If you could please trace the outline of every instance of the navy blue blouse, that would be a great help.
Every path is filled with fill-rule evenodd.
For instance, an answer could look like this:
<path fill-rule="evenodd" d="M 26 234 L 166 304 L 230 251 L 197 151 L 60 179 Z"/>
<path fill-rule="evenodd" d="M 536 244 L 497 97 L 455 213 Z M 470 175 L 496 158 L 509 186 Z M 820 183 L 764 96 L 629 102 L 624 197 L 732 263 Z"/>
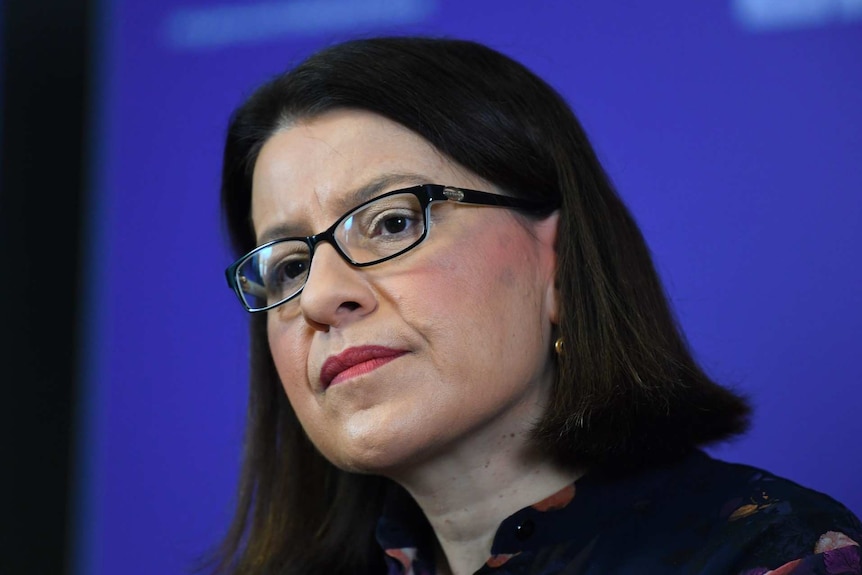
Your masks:
<path fill-rule="evenodd" d="M 496 532 L 489 559 L 477 573 L 540 575 L 611 574 L 795 574 L 862 575 L 862 524 L 850 511 L 829 497 L 755 468 L 718 461 L 699 451 L 677 463 L 620 477 L 591 472 L 551 497 L 519 511 L 504 520 Z M 434 535 L 416 503 L 401 491 L 389 499 L 377 527 L 377 539 L 386 555 L 389 575 L 434 575 Z"/>

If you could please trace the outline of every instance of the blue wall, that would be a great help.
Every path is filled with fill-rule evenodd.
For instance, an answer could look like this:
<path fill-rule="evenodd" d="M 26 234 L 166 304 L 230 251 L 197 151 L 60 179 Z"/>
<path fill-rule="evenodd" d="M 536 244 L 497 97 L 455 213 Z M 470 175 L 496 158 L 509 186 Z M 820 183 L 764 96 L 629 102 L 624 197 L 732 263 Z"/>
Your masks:
<path fill-rule="evenodd" d="M 712 376 L 751 395 L 758 409 L 753 431 L 744 439 L 714 451 L 726 459 L 756 464 L 828 493 L 862 514 L 860 386 L 862 195 L 862 3 L 858 0 L 736 0 L 641 2 L 394 0 L 311 0 L 211 3 L 198 0 L 116 0 L 105 3 L 101 24 L 99 113 L 93 135 L 98 144 L 88 307 L 87 411 L 81 441 L 87 453 L 77 532 L 78 572 L 82 575 L 181 573 L 222 534 L 229 519 L 240 454 L 246 396 L 246 318 L 224 282 L 222 271 L 230 259 L 218 212 L 218 178 L 222 140 L 228 115 L 256 85 L 323 45 L 358 34 L 417 33 L 463 37 L 483 41 L 524 62 L 564 93 L 584 123 L 610 173 L 641 224 L 693 348 Z"/>

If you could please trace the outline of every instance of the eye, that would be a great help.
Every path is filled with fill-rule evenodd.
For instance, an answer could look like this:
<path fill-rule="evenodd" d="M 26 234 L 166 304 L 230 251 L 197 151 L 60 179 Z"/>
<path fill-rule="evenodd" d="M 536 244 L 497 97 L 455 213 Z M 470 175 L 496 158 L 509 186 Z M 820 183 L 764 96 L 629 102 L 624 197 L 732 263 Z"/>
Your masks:
<path fill-rule="evenodd" d="M 267 291 L 271 294 L 283 295 L 286 292 L 294 290 L 303 283 L 309 269 L 310 261 L 309 257 L 305 254 L 295 254 L 278 260 L 271 263 L 265 277 L 265 283 Z"/>
<path fill-rule="evenodd" d="M 421 238 L 424 230 L 424 215 L 422 206 L 416 195 L 409 193 L 393 193 L 379 198 L 362 206 L 340 222 L 336 235 L 340 246 L 357 261 L 370 261 L 391 255 L 412 245 Z"/>
<path fill-rule="evenodd" d="M 294 259 L 291 260 L 279 262 L 274 275 L 277 280 L 291 281 L 305 274 L 308 269 L 308 259 Z"/>
<path fill-rule="evenodd" d="M 407 229 L 410 224 L 410 220 L 403 216 L 395 216 L 386 218 L 382 223 L 381 226 L 386 233 L 395 234 L 402 232 Z"/>
<path fill-rule="evenodd" d="M 367 237 L 373 237 L 397 235 L 402 235 L 413 230 L 420 225 L 419 216 L 416 214 L 406 210 L 388 210 L 377 215 L 368 227 Z"/>

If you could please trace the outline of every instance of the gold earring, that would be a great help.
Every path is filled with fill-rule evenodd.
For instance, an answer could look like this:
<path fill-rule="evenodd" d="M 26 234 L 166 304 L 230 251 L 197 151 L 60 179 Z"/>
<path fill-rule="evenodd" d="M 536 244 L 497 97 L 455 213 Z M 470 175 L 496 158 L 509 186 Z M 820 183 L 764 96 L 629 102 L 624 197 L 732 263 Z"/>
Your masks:
<path fill-rule="evenodd" d="M 557 355 L 563 355 L 564 347 L 564 341 L 562 337 L 562 336 L 557 338 L 554 345 L 554 349 Z"/>

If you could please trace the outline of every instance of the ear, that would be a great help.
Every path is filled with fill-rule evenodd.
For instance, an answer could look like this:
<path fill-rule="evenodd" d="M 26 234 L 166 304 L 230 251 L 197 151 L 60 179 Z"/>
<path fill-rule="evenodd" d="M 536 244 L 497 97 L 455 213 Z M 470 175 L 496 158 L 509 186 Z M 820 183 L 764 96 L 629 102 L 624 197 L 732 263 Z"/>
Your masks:
<path fill-rule="evenodd" d="M 560 211 L 556 210 L 544 219 L 537 222 L 535 226 L 535 231 L 539 244 L 542 276 L 546 282 L 545 289 L 545 315 L 553 325 L 558 325 L 560 308 L 557 275 L 558 264 L 557 245 Z"/>

